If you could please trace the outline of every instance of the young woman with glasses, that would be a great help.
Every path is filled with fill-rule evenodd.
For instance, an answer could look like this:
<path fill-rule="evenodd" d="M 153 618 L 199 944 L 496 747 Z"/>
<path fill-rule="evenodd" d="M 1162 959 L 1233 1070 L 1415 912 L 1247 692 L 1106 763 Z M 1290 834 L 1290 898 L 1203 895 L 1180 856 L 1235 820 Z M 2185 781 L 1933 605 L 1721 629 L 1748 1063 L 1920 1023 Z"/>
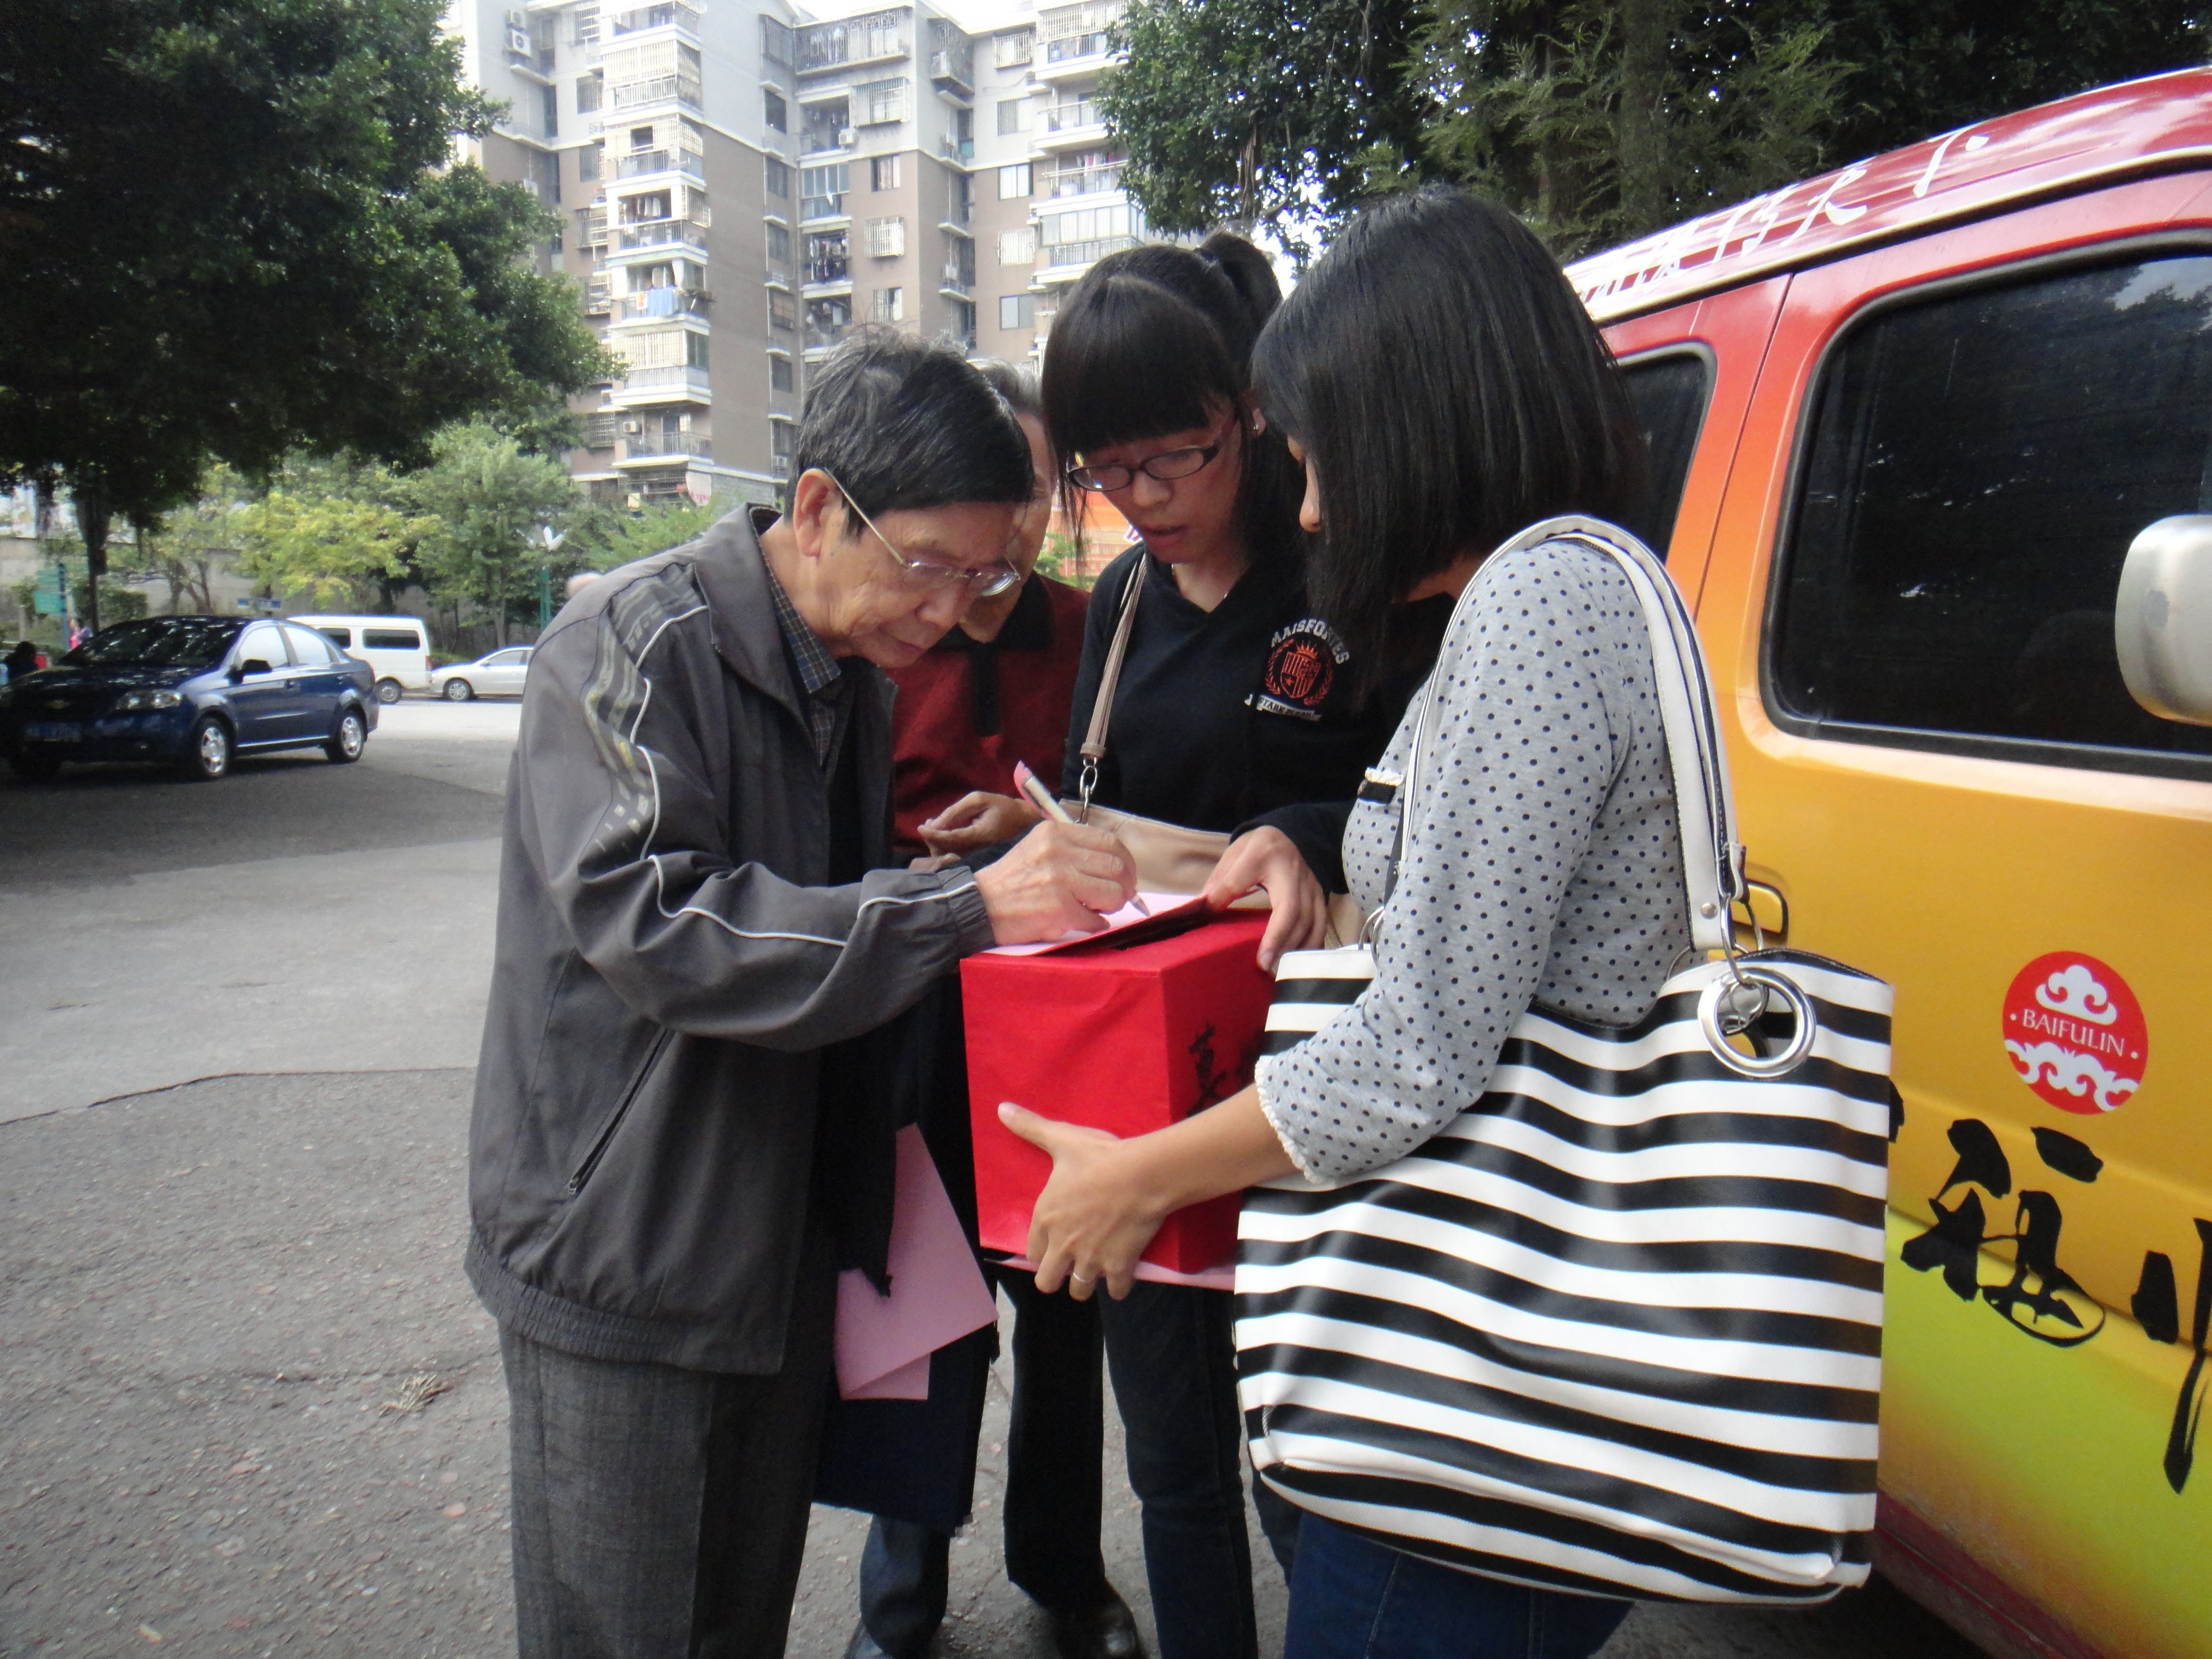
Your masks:
<path fill-rule="evenodd" d="M 1197 248 L 1151 245 L 1110 255 L 1089 270 L 1057 314 L 1042 370 L 1046 420 L 1071 508 L 1101 497 L 1127 518 L 1140 540 L 1102 574 L 1094 590 L 1075 691 L 1062 793 L 1081 794 L 1083 738 L 1129 586 L 1143 583 L 1091 798 L 1095 803 L 1197 829 L 1237 833 L 1208 891 L 1219 902 L 1264 886 L 1274 913 L 1261 956 L 1322 941 L 1327 890 L 1342 890 L 1340 834 L 1347 804 L 1395 726 L 1406 688 L 1360 702 L 1352 686 L 1359 664 L 1341 633 L 1310 603 L 1303 574 L 1299 468 L 1255 408 L 1248 374 L 1255 339 L 1281 295 L 1270 266 L 1249 242 L 1221 233 Z M 1141 1502 L 1147 1576 L 1163 1659 L 1250 1659 L 1257 1644 L 1244 1518 L 1229 1293 L 1224 1291 L 1141 1281 L 1121 1301 L 1095 1300 L 1127 1440 L 1129 1479 Z M 996 839 L 1034 817 L 1024 803 L 972 796 L 942 816 Z M 1263 1524 L 1286 1571 L 1295 1542 L 1295 1513 L 1264 1490 L 1258 1497 Z"/>

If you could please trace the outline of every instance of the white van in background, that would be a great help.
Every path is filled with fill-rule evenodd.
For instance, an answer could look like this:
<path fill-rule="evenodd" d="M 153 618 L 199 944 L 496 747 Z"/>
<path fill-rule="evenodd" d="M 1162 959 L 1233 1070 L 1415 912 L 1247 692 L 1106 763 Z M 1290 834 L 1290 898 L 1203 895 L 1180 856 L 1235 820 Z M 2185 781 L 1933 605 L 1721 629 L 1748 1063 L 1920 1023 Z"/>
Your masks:
<path fill-rule="evenodd" d="M 321 633 L 347 653 L 368 664 L 375 675 L 375 692 L 380 703 L 397 703 L 405 690 L 429 690 L 431 684 L 428 629 L 420 619 L 408 616 L 296 615 L 287 619 Z"/>

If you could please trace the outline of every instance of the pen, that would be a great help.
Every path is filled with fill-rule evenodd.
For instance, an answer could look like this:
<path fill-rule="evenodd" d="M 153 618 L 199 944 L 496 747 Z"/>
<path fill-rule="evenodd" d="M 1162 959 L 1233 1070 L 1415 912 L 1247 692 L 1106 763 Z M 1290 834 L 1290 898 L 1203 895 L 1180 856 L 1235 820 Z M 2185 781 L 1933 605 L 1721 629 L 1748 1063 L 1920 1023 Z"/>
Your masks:
<path fill-rule="evenodd" d="M 1033 771 L 1023 762 L 1018 760 L 1014 771 L 1016 786 L 1022 794 L 1048 816 L 1060 822 L 1072 823 L 1075 821 Z M 1140 896 L 1133 896 L 1130 902 L 1141 916 L 1149 917 L 1152 913 Z"/>

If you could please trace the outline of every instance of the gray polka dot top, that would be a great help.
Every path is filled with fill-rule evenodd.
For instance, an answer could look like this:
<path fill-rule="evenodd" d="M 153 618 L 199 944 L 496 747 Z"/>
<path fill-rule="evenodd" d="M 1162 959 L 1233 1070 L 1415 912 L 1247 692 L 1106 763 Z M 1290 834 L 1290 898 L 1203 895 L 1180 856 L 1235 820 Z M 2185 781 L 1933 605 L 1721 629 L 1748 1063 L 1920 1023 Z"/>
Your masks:
<path fill-rule="evenodd" d="M 1680 846 L 1647 629 L 1630 584 L 1610 559 L 1577 543 L 1553 543 L 1489 560 L 1443 644 L 1434 693 L 1443 700 L 1413 814 L 1409 857 L 1377 934 L 1376 979 L 1358 1001 L 1304 1044 L 1259 1063 L 1261 1107 L 1297 1167 L 1314 1182 L 1346 1180 L 1408 1154 L 1485 1092 L 1510 1026 L 1533 1001 L 1598 1023 L 1631 1024 L 1647 1013 L 1673 961 L 1690 944 Z M 1346 877 L 1364 908 L 1380 903 L 1396 828 L 1395 806 L 1359 802 L 1343 842 Z M 1417 700 L 1379 764 L 1402 774 L 1420 706 Z"/>

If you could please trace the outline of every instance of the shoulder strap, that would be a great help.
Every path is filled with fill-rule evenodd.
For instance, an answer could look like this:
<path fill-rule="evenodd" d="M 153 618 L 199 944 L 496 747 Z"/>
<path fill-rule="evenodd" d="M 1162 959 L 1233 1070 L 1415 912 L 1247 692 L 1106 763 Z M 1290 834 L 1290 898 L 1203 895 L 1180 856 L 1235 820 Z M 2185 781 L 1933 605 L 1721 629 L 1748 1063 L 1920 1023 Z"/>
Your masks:
<path fill-rule="evenodd" d="M 1743 894 L 1743 848 L 1735 838 L 1730 787 L 1711 680 L 1697 632 L 1681 596 L 1662 564 L 1635 536 L 1603 520 L 1562 516 L 1533 525 L 1496 549 L 1491 557 L 1558 540 L 1574 540 L 1612 558 L 1625 574 L 1642 610 L 1650 639 L 1660 707 L 1680 823 L 1692 943 L 1701 951 L 1725 951 L 1733 944 L 1729 909 Z M 1408 853 L 1413 799 L 1434 732 L 1441 659 L 1424 693 L 1402 787 L 1397 842 L 1386 888 L 1392 888 Z M 1455 609 L 1453 625 L 1474 597 L 1476 583 L 1470 580 Z"/>
<path fill-rule="evenodd" d="M 1138 602 L 1148 574 L 1147 556 L 1140 550 L 1122 595 L 1119 617 L 1096 691 L 1086 734 L 1079 751 L 1082 763 L 1079 789 L 1080 800 L 1086 816 L 1097 777 L 1098 763 L 1106 752 L 1106 740 L 1119 677 L 1132 631 Z"/>

